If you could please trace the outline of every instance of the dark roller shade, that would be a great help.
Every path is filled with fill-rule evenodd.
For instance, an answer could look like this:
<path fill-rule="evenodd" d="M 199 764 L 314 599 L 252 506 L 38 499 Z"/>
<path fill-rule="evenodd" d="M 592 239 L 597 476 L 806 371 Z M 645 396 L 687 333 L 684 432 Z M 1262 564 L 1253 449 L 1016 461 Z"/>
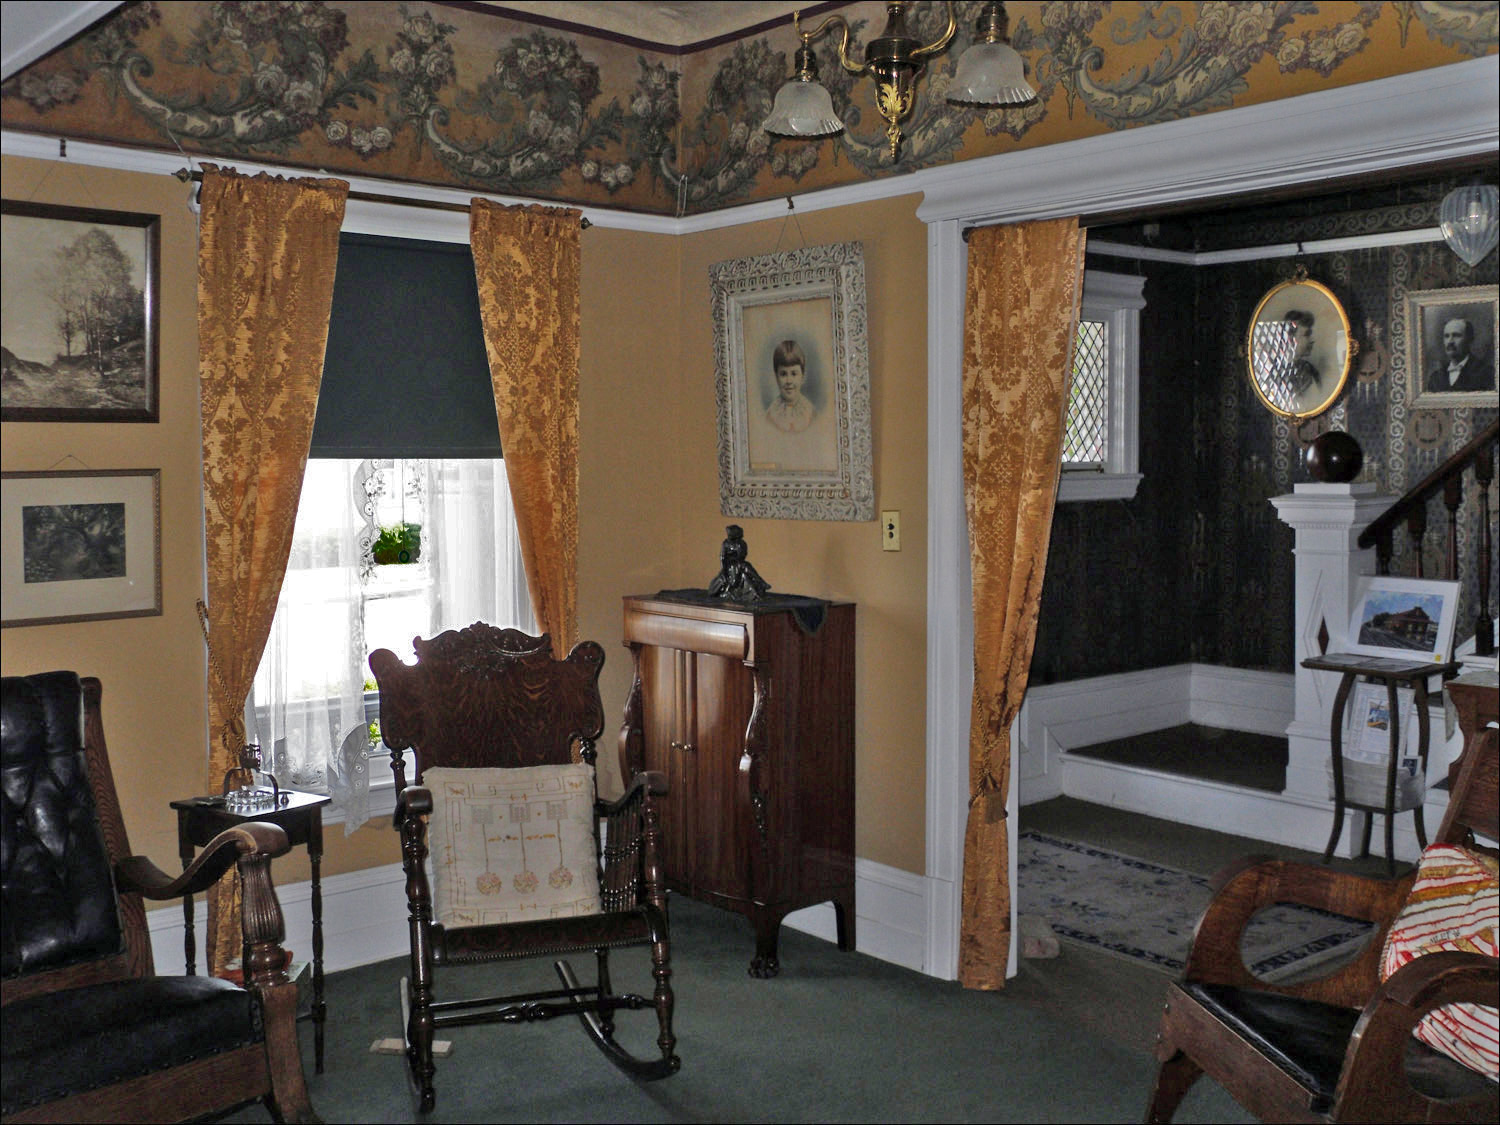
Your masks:
<path fill-rule="evenodd" d="M 310 450 L 312 457 L 337 458 L 400 457 L 455 458 L 501 457 L 497 418 L 482 332 L 472 256 L 467 245 L 344 233 L 340 243 L 325 363 Z"/>

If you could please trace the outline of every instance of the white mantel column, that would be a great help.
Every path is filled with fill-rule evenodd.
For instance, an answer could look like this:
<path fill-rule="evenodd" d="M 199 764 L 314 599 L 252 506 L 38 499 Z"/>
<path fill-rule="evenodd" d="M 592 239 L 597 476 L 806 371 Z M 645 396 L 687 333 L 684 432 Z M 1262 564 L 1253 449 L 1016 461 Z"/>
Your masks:
<path fill-rule="evenodd" d="M 1326 767 L 1331 754 L 1329 734 L 1333 700 L 1341 677 L 1338 673 L 1307 670 L 1300 665 L 1306 657 L 1345 649 L 1347 628 L 1357 577 L 1376 573 L 1375 550 L 1357 548 L 1357 536 L 1395 501 L 1395 497 L 1378 495 L 1375 483 L 1304 483 L 1295 485 L 1293 493 L 1271 498 L 1280 519 L 1295 531 L 1295 715 L 1288 729 L 1289 757 L 1284 794 L 1314 802 L 1329 802 Z M 1345 831 L 1340 842 L 1346 849 L 1352 841 L 1353 831 Z M 1326 649 L 1318 640 L 1326 630 Z"/>

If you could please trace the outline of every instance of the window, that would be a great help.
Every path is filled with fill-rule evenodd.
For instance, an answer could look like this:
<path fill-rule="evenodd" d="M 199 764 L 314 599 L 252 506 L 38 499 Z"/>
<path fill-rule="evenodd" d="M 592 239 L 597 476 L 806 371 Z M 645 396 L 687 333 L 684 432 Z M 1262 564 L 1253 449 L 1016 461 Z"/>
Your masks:
<path fill-rule="evenodd" d="M 1089 270 L 1085 271 L 1082 306 L 1075 344 L 1073 377 L 1065 429 L 1059 502 L 1134 497 L 1139 480 L 1137 436 L 1138 412 L 1139 311 L 1144 307 L 1143 277 Z"/>
<path fill-rule="evenodd" d="M 383 646 L 410 660 L 413 639 L 482 620 L 535 632 L 503 462 L 498 459 L 312 459 L 307 463 L 288 567 L 270 634 L 247 709 L 247 725 L 279 781 L 293 788 L 331 793 L 349 825 L 361 823 L 368 814 L 368 788 L 390 785 L 388 770 L 370 777 L 370 754 L 383 751 L 374 735 L 378 704 L 367 663 L 367 653 Z M 407 562 L 379 549 L 382 529 L 416 529 L 418 546 Z"/>

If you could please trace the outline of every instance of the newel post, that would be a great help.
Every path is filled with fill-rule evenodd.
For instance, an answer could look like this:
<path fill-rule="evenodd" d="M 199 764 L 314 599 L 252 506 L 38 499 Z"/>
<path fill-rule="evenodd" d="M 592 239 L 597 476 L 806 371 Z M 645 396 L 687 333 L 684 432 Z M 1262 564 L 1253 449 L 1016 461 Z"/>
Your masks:
<path fill-rule="evenodd" d="M 1355 541 L 1366 526 L 1391 505 L 1396 498 L 1378 494 L 1376 484 L 1368 482 L 1347 483 L 1298 483 L 1293 493 L 1271 498 L 1280 519 L 1294 530 L 1295 581 L 1294 634 L 1295 712 L 1288 729 L 1289 757 L 1284 794 L 1325 805 L 1329 801 L 1326 768 L 1330 756 L 1329 725 L 1334 696 L 1340 679 L 1337 673 L 1306 670 L 1300 664 L 1307 657 L 1343 649 L 1357 578 L 1377 573 L 1374 549 L 1360 549 Z"/>

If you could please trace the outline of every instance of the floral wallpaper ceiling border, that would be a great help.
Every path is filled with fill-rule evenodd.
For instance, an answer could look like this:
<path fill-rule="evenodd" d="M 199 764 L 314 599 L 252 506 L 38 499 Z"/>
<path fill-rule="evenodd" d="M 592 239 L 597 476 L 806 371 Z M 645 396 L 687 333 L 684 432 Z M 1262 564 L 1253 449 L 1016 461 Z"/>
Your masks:
<path fill-rule="evenodd" d="M 1490 0 L 1207 2 L 1011 1 L 1011 36 L 1040 95 L 1032 105 L 989 110 L 949 106 L 943 98 L 958 57 L 971 39 L 980 3 L 958 2 L 959 35 L 922 78 L 899 165 L 890 164 L 871 83 L 841 70 L 828 43 L 820 44 L 820 70 L 848 130 L 823 141 L 773 140 L 759 126 L 789 69 L 796 36 L 787 28 L 683 56 L 653 52 L 582 32 L 566 34 L 467 6 L 413 3 L 256 2 L 136 3 L 0 86 L 0 125 L 20 131 L 285 164 L 348 174 L 667 214 L 693 213 L 1256 103 L 1492 54 L 1500 45 L 1500 9 Z M 883 25 L 883 4 L 858 2 L 843 9 L 860 49 Z M 918 35 L 933 39 L 944 17 L 941 3 L 918 2 L 909 17 Z"/>

